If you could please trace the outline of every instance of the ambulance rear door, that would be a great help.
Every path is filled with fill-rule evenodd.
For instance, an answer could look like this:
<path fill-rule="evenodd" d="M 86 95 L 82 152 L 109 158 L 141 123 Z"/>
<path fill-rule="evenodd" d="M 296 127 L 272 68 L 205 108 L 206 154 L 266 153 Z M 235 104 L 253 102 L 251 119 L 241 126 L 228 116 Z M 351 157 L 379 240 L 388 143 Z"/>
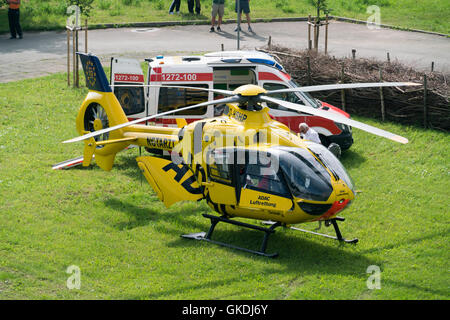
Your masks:
<path fill-rule="evenodd" d="M 144 87 L 144 73 L 138 60 L 123 58 L 113 58 L 111 60 L 111 76 L 110 81 L 113 91 L 116 96 L 129 120 L 132 120 L 145 117 L 146 115 L 146 109 L 148 97 L 148 89 Z"/>
<path fill-rule="evenodd" d="M 151 84 L 159 84 L 163 87 L 155 87 L 154 90 L 156 97 L 155 105 L 150 108 L 152 114 L 165 112 L 205 102 L 213 99 L 213 93 L 211 92 L 185 88 L 170 88 L 170 86 L 178 86 L 195 87 L 209 89 L 213 89 L 213 69 L 202 63 L 196 63 L 195 59 L 188 63 L 182 59 L 185 57 L 174 57 L 171 59 L 180 59 L 179 64 L 175 61 L 165 64 L 161 64 L 157 67 L 153 67 L 151 71 Z M 176 118 L 184 118 L 188 123 L 205 118 L 214 117 L 214 106 L 207 106 L 174 113 L 173 115 L 168 115 L 154 120 L 157 125 L 170 126 L 176 126 Z"/>
<path fill-rule="evenodd" d="M 274 90 L 292 88 L 296 86 L 292 83 L 290 83 L 291 79 L 290 75 L 276 69 L 264 66 L 257 66 L 258 81 L 258 85 L 269 91 Z M 300 123 L 305 121 L 305 117 L 308 117 L 309 115 L 290 110 L 274 103 L 267 103 L 270 110 L 270 115 L 274 117 L 278 121 L 282 122 L 292 130 L 298 133 L 298 126 Z M 304 97 L 299 93 L 289 92 L 291 93 L 281 93 L 276 95 L 272 95 L 272 97 L 282 100 L 294 103 L 311 106 L 311 102 L 305 97 Z"/>
<path fill-rule="evenodd" d="M 242 65 L 232 64 L 231 65 L 223 63 L 224 64 L 213 66 L 214 74 L 214 89 L 217 89 L 233 91 L 240 86 L 250 84 L 257 84 L 257 80 L 255 70 L 255 66 Z M 225 108 L 226 104 L 215 105 L 215 116 L 220 116 Z M 220 94 L 214 94 L 214 99 L 220 99 L 226 97 Z"/>

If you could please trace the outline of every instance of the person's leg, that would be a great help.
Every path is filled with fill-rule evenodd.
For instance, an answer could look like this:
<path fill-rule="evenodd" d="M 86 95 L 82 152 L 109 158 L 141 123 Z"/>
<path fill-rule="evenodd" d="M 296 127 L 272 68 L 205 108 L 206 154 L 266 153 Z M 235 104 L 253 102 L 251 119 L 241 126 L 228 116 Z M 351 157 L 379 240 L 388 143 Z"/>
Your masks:
<path fill-rule="evenodd" d="M 216 21 L 215 16 L 212 16 L 211 23 L 211 25 L 210 32 L 214 32 L 215 23 Z"/>
<path fill-rule="evenodd" d="M 16 31 L 19 37 L 19 39 L 22 39 L 23 36 L 21 27 L 20 22 L 20 10 L 17 10 L 16 15 Z"/>
<path fill-rule="evenodd" d="M 246 17 L 248 26 L 250 27 L 251 20 L 250 15 L 249 13 L 246 13 Z"/>
<path fill-rule="evenodd" d="M 9 26 L 10 30 L 11 38 L 16 38 L 16 31 L 14 21 L 14 15 L 12 10 L 8 10 L 8 16 Z"/>
<path fill-rule="evenodd" d="M 248 26 L 248 30 L 251 31 L 252 31 L 251 27 L 251 23 L 250 14 L 248 13 L 246 13 L 246 17 Z"/>
<path fill-rule="evenodd" d="M 169 14 L 173 14 L 173 13 L 176 3 L 177 0 L 173 0 L 171 6 L 169 8 Z"/>
<path fill-rule="evenodd" d="M 216 16 L 218 12 L 218 9 L 217 4 L 213 3 L 212 5 L 211 16 L 211 27 L 210 31 L 213 32 L 214 30 L 215 25 L 216 21 Z"/>
<path fill-rule="evenodd" d="M 197 14 L 200 14 L 201 10 L 201 5 L 200 0 L 195 0 L 195 4 L 196 4 L 195 10 Z"/>
<path fill-rule="evenodd" d="M 218 25 L 217 30 L 220 31 L 221 31 L 222 18 L 224 14 L 224 5 L 222 4 L 218 4 L 217 7 L 218 21 Z"/>
<path fill-rule="evenodd" d="M 241 30 L 240 25 L 242 22 L 242 13 L 239 13 L 238 18 L 240 22 L 240 24 L 236 27 L 235 31 L 238 31 L 239 28 L 239 32 Z"/>
<path fill-rule="evenodd" d="M 188 0 L 188 9 L 189 13 L 193 14 L 194 12 L 194 0 Z"/>

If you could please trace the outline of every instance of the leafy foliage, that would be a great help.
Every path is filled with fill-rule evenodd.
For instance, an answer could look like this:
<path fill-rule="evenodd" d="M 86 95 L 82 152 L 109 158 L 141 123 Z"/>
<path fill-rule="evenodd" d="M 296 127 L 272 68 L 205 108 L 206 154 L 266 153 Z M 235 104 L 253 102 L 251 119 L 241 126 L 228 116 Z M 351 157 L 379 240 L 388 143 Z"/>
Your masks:
<path fill-rule="evenodd" d="M 67 7 L 71 6 L 72 5 L 76 5 L 80 8 L 81 14 L 82 14 L 88 17 L 90 16 L 90 12 L 93 7 L 93 4 L 94 0 L 66 0 Z"/>

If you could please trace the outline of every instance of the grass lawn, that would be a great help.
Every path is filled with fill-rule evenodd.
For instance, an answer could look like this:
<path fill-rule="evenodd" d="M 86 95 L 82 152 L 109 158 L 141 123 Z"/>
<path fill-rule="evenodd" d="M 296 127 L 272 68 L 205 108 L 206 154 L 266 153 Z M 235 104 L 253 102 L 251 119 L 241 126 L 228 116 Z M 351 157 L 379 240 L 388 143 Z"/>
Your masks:
<path fill-rule="evenodd" d="M 358 245 L 342 245 L 333 240 L 279 228 L 269 241 L 268 252 L 280 252 L 279 258 L 269 259 L 206 243 L 182 239 L 181 234 L 208 230 L 209 222 L 200 215 L 211 210 L 204 202 L 180 203 L 166 209 L 141 175 L 135 161 L 138 150 L 119 153 L 112 172 L 104 172 L 96 166 L 53 172 L 50 165 L 82 154 L 82 144 L 61 144 L 63 140 L 76 136 L 75 117 L 87 90 L 67 88 L 64 73 L 41 78 L 0 85 L 0 275 L 0 299 L 450 299 L 449 256 L 449 229 L 450 151 L 449 134 L 357 118 L 405 136 L 411 141 L 405 146 L 354 129 L 355 144 L 341 158 L 360 192 L 351 207 L 341 215 L 348 219 L 340 225 L 343 236 L 360 238 Z M 215 239 L 257 249 L 262 234 L 235 226 L 220 225 L 216 228 Z M 366 284 L 368 278 L 367 267 L 375 265 L 381 269 L 381 290 L 369 290 Z M 70 290 L 65 286 L 69 275 L 65 271 L 72 264 L 81 269 L 81 288 Z M 316 223 L 300 226 L 313 229 Z M 332 234 L 333 230 L 323 227 L 322 231 Z"/>
<path fill-rule="evenodd" d="M 445 0 L 328 0 L 328 6 L 331 10 L 331 15 L 367 20 L 373 13 L 367 13 L 367 8 L 371 5 L 376 5 L 380 7 L 381 23 L 394 25 L 399 27 L 420 29 L 450 34 L 450 2 Z M 169 15 L 168 10 L 173 0 L 95 0 L 90 20 L 90 24 L 166 21 L 195 20 L 200 19 L 209 20 L 212 0 L 202 0 L 202 13 L 198 16 L 189 14 L 186 0 L 181 1 L 180 15 Z M 21 17 L 22 25 L 25 30 L 38 30 L 63 29 L 67 18 L 65 1 L 53 0 L 22 0 Z M 260 0 L 250 0 L 251 18 L 300 17 L 298 16 L 316 15 L 310 0 L 276 0 L 272 1 Z M 7 13 L 6 6 L 0 10 L 0 33 L 8 31 Z M 225 19 L 235 19 L 234 0 L 226 0 Z"/>

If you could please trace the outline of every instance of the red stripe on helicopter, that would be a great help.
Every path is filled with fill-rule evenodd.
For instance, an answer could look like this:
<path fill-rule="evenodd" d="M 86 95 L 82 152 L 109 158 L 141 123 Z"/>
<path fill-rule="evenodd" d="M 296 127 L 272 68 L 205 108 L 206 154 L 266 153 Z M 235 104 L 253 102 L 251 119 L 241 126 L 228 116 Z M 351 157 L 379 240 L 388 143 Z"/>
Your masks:
<path fill-rule="evenodd" d="M 150 79 L 151 81 L 162 82 L 208 82 L 213 81 L 213 74 L 211 73 L 162 73 L 160 74 L 153 74 Z"/>
<path fill-rule="evenodd" d="M 114 81 L 121 82 L 140 82 L 140 83 L 144 82 L 144 77 L 143 75 L 133 74 L 120 74 L 116 73 L 114 76 Z"/>
<path fill-rule="evenodd" d="M 335 201 L 330 209 L 325 213 L 315 220 L 313 221 L 324 220 L 329 219 L 341 211 L 347 206 L 350 201 L 349 199 L 342 200 L 338 201 Z"/>

